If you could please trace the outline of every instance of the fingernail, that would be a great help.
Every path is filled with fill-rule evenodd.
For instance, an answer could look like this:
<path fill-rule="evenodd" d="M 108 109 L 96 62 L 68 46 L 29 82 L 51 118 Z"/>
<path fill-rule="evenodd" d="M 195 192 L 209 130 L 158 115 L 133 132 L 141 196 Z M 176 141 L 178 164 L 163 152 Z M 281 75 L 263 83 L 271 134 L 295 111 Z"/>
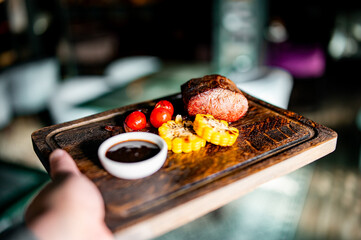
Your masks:
<path fill-rule="evenodd" d="M 56 149 L 51 153 L 49 158 L 52 159 L 60 158 L 64 155 L 65 151 L 61 149 Z"/>

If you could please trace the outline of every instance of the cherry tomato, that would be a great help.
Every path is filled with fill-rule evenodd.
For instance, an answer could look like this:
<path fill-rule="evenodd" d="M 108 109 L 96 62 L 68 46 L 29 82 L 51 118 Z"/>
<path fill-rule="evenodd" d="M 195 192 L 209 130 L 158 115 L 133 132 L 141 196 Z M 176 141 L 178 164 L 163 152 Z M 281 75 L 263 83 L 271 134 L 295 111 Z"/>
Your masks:
<path fill-rule="evenodd" d="M 161 126 L 164 123 L 170 120 L 171 120 L 172 116 L 171 112 L 168 110 L 167 109 L 158 107 L 159 108 L 154 108 L 152 112 L 151 113 L 150 117 L 150 121 L 153 126 L 157 128 Z"/>
<path fill-rule="evenodd" d="M 158 102 L 155 106 L 155 108 L 164 108 L 168 110 L 169 110 L 170 114 L 171 112 L 171 116 L 172 116 L 174 112 L 174 108 L 171 102 L 170 102 L 166 100 L 162 100 Z"/>
<path fill-rule="evenodd" d="M 138 130 L 143 129 L 146 125 L 146 118 L 145 114 L 140 111 L 134 111 L 126 117 L 125 122 L 127 126 L 134 130 Z"/>

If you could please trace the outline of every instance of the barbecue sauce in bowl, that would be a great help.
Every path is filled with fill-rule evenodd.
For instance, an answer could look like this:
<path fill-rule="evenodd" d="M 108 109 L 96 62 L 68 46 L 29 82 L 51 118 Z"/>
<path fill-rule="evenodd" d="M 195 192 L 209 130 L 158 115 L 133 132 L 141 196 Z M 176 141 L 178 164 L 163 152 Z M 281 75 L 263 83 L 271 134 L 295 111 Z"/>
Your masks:
<path fill-rule="evenodd" d="M 131 163 L 143 161 L 152 157 L 156 155 L 160 152 L 160 147 L 156 144 L 149 141 L 141 140 L 129 140 L 127 141 L 119 142 L 108 149 L 106 153 L 106 157 L 116 162 Z"/>
<path fill-rule="evenodd" d="M 162 167 L 166 160 L 168 151 L 167 143 L 157 134 L 146 132 L 129 132 L 118 134 L 107 139 L 98 147 L 98 157 L 104 169 L 112 175 L 116 177 L 129 180 L 143 178 L 151 175 L 156 172 Z"/>

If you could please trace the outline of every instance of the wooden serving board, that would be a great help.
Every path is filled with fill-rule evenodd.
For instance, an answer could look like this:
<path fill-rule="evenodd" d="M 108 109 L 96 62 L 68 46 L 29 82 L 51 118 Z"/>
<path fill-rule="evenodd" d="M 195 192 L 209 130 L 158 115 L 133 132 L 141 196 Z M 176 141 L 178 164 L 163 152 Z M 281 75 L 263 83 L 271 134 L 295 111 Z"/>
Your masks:
<path fill-rule="evenodd" d="M 160 170 L 151 176 L 137 180 L 124 180 L 111 176 L 101 165 L 97 156 L 97 150 L 101 142 L 115 134 L 104 129 L 106 125 L 120 126 L 120 132 L 124 132 L 123 123 L 126 116 L 133 110 L 140 109 L 150 112 L 159 99 L 154 100 L 119 108 L 73 121 L 43 128 L 33 133 L 32 138 L 34 149 L 45 168 L 49 171 L 48 157 L 52 150 L 59 148 L 66 149 L 74 159 L 81 172 L 87 176 L 97 185 L 104 199 L 106 210 L 106 223 L 118 238 L 128 237 L 132 239 L 153 237 L 175 228 L 233 200 L 265 182 L 293 171 L 333 151 L 336 146 L 337 135 L 334 131 L 292 112 L 278 108 L 246 94 L 249 104 L 249 110 L 245 116 L 230 125 L 239 129 L 240 134 L 235 144 L 230 147 L 221 147 L 208 143 L 201 151 L 184 154 L 175 154 L 169 151 L 166 162 Z M 173 102 L 175 113 L 185 115 L 180 93 L 163 98 Z"/>

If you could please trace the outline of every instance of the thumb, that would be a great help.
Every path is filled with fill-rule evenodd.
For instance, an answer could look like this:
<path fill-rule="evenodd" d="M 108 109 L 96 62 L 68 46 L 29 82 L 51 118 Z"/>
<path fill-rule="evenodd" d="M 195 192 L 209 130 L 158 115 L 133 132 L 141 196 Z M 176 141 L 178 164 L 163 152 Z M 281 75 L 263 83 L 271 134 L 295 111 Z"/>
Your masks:
<path fill-rule="evenodd" d="M 49 157 L 50 169 L 50 175 L 53 179 L 57 176 L 61 174 L 72 174 L 79 175 L 81 174 L 75 163 L 74 159 L 64 150 L 60 149 L 56 149 L 51 153 Z"/>

